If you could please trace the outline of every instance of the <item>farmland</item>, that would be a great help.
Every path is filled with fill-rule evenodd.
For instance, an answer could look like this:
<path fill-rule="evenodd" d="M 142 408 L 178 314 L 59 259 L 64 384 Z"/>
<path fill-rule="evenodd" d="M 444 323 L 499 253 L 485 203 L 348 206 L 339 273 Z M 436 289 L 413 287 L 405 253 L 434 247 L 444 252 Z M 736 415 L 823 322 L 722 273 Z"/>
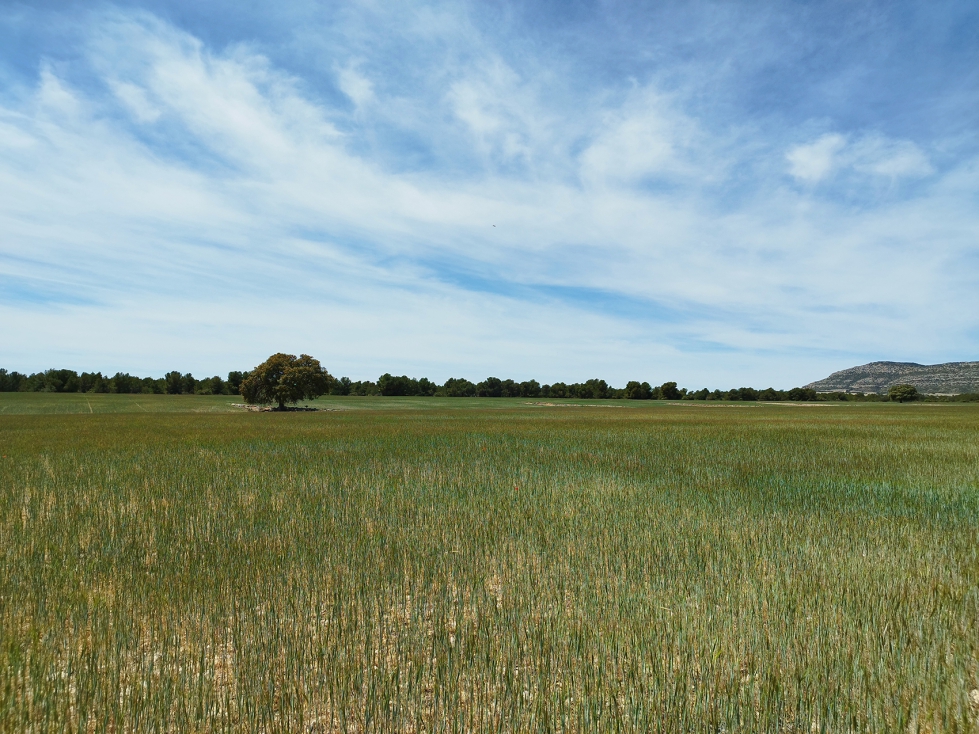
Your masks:
<path fill-rule="evenodd" d="M 237 413 L 230 397 L 3 394 L 0 408 L 0 731 L 318 732 L 979 731 L 979 407 L 967 405 L 828 404 L 813 406 L 551 401 L 323 398 L 311 413 Z"/>

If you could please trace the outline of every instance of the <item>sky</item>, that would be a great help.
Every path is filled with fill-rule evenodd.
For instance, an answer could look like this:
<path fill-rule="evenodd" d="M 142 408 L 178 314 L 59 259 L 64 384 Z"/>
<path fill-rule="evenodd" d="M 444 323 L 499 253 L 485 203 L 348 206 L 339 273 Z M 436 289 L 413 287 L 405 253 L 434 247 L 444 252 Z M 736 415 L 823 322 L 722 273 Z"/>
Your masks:
<path fill-rule="evenodd" d="M 385 372 L 433 379 L 502 377 L 572 382 L 599 376 L 617 387 L 632 379 L 692 387 L 794 387 L 876 359 L 930 363 L 979 359 L 979 4 L 964 2 L 497 2 L 259 2 L 238 0 L 111 2 L 0 2 L 0 366 L 28 373 L 52 367 L 158 376 L 175 369 L 200 377 L 251 368 L 276 351 L 312 354 L 334 375 L 370 380 Z"/>

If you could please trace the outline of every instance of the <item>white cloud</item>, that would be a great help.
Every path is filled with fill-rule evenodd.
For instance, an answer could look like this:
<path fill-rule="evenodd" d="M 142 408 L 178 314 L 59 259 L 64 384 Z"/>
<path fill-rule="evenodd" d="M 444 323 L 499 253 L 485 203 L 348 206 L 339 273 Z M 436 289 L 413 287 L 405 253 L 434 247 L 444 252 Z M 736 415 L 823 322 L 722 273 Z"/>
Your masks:
<path fill-rule="evenodd" d="M 471 74 L 465 75 L 450 86 L 446 98 L 455 116 L 466 125 L 480 151 L 487 156 L 498 155 L 504 162 L 522 158 L 527 162 L 531 158 L 534 139 L 540 137 L 545 121 L 541 119 L 543 111 L 536 108 L 533 90 L 523 83 L 516 73 L 498 58 L 484 60 Z"/>
<path fill-rule="evenodd" d="M 0 110 L 0 147 L 15 149 L 19 149 L 31 147 L 36 143 L 35 138 L 16 125 L 3 122 L 2 119 L 5 111 Z"/>
<path fill-rule="evenodd" d="M 790 174 L 798 180 L 808 183 L 816 183 L 826 179 L 841 170 L 850 170 L 868 175 L 893 179 L 904 178 L 918 178 L 930 175 L 934 170 L 925 154 L 911 141 L 890 139 L 877 135 L 864 136 L 851 142 L 842 134 L 825 134 L 812 143 L 797 146 L 790 149 L 786 156 Z"/>
<path fill-rule="evenodd" d="M 595 138 L 581 156 L 581 172 L 584 180 L 593 184 L 604 182 L 633 183 L 649 177 L 664 178 L 692 173 L 696 168 L 696 153 L 691 150 L 697 131 L 696 123 L 680 114 L 668 100 L 650 89 L 644 89 L 633 94 L 622 108 L 606 114 Z"/>
<path fill-rule="evenodd" d="M 900 178 L 919 178 L 932 174 L 934 170 L 926 155 L 911 141 L 892 140 L 879 136 L 869 136 L 858 141 L 851 147 L 852 166 L 859 171 L 893 179 Z"/>
<path fill-rule="evenodd" d="M 338 81 L 340 88 L 358 108 L 365 106 L 374 100 L 373 83 L 351 66 L 338 70 Z"/>
<path fill-rule="evenodd" d="M 351 141 L 382 119 L 390 100 L 353 66 L 338 73 L 340 87 L 359 107 L 357 128 L 261 55 L 239 48 L 219 53 L 172 27 L 144 17 L 115 15 L 92 30 L 88 63 L 114 92 L 110 99 L 84 94 L 50 69 L 43 70 L 33 100 L 1 110 L 0 188 L 0 274 L 84 298 L 90 305 L 3 305 L 5 358 L 11 367 L 29 368 L 44 334 L 43 367 L 75 354 L 115 355 L 119 370 L 153 364 L 208 373 L 247 365 L 280 348 L 321 354 L 333 371 L 369 378 L 384 370 L 426 373 L 433 378 L 494 372 L 547 379 L 663 379 L 681 372 L 697 384 L 726 384 L 742 366 L 745 383 L 773 382 L 810 350 L 887 353 L 897 334 L 932 352 L 971 327 L 979 291 L 958 279 L 949 292 L 948 265 L 974 252 L 977 221 L 971 198 L 978 180 L 974 167 L 956 169 L 959 185 L 857 211 L 768 180 L 753 181 L 734 208 L 712 189 L 729 174 L 717 151 L 745 163 L 767 154 L 784 163 L 755 139 L 735 151 L 653 84 L 569 110 L 549 101 L 542 85 L 482 51 L 434 96 L 419 97 L 418 108 L 437 100 L 427 143 L 438 157 L 442 138 L 462 130 L 489 163 L 472 170 L 394 169 L 362 152 Z M 928 175 L 932 165 L 913 143 L 851 133 L 827 135 L 788 152 L 790 172 L 800 182 L 829 182 L 842 171 L 883 178 Z M 140 124 L 166 120 L 167 144 L 144 141 L 141 128 L 112 113 L 120 105 Z M 708 342 L 731 348 L 729 364 L 710 357 Z"/>
<path fill-rule="evenodd" d="M 62 83 L 46 64 L 41 68 L 39 85 L 35 98 L 40 111 L 71 117 L 81 113 L 83 105 L 76 95 Z"/>
<path fill-rule="evenodd" d="M 151 103 L 145 90 L 138 86 L 125 82 L 109 80 L 110 86 L 115 94 L 131 112 L 136 120 L 143 123 L 152 123 L 157 121 L 161 114 L 160 109 Z"/>
<path fill-rule="evenodd" d="M 831 174 L 838 164 L 838 154 L 846 145 L 846 138 L 839 134 L 825 134 L 812 143 L 794 147 L 786 155 L 789 165 L 790 174 L 797 179 L 809 183 L 815 183 L 824 179 Z"/>

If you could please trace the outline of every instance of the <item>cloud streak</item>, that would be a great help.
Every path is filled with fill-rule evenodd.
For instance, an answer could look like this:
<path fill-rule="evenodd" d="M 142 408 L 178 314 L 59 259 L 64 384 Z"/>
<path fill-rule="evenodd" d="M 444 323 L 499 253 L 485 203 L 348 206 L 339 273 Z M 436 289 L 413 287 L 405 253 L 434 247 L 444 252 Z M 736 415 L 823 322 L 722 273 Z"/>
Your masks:
<path fill-rule="evenodd" d="M 840 133 L 826 133 L 811 143 L 796 146 L 789 150 L 786 156 L 792 176 L 804 183 L 818 183 L 841 171 L 848 171 L 895 180 L 903 178 L 921 178 L 934 174 L 934 169 L 923 151 L 911 141 L 887 139 L 880 136 L 868 136 L 851 143 Z"/>

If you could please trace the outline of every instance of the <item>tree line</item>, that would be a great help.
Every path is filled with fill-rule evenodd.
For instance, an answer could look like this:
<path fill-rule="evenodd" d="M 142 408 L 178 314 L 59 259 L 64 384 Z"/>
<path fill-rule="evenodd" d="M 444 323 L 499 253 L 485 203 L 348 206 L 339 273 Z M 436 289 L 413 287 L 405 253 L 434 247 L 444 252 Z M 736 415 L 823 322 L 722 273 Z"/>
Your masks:
<path fill-rule="evenodd" d="M 385 373 L 375 381 L 353 381 L 347 377 L 331 380 L 327 393 L 340 396 L 386 396 L 520 398 L 543 399 L 551 398 L 661 400 L 740 401 L 881 401 L 914 399 L 979 401 L 979 395 L 969 394 L 945 398 L 894 396 L 856 393 L 817 393 L 811 388 L 798 387 L 788 390 L 744 388 L 687 390 L 670 381 L 654 387 L 649 382 L 631 381 L 621 388 L 612 387 L 604 380 L 597 378 L 578 383 L 540 384 L 537 380 L 517 381 L 492 377 L 476 383 L 464 378 L 450 378 L 440 385 L 426 378 L 414 378 Z M 141 377 L 119 372 L 111 376 L 96 372 L 81 372 L 64 369 L 52 369 L 28 375 L 0 368 L 0 392 L 114 393 L 240 395 L 242 382 L 251 374 L 247 371 L 232 371 L 224 378 L 215 376 L 198 379 L 191 374 L 172 371 L 159 378 Z"/>
<path fill-rule="evenodd" d="M 521 382 L 493 377 L 474 383 L 464 378 L 450 378 L 441 386 L 425 378 L 415 379 L 404 375 L 396 376 L 386 373 L 375 382 L 352 382 L 347 378 L 339 378 L 331 388 L 331 394 L 342 395 L 481 397 L 667 400 L 817 400 L 816 392 L 807 388 L 794 388 L 788 391 L 778 391 L 771 388 L 762 391 L 746 388 L 725 391 L 704 389 L 699 391 L 688 391 L 671 381 L 652 387 L 648 382 L 630 381 L 622 388 L 611 387 L 605 380 L 596 378 L 579 383 L 566 383 L 540 384 L 536 379 Z"/>
<path fill-rule="evenodd" d="M 196 379 L 191 373 L 183 374 L 178 371 L 167 372 L 162 378 L 140 377 L 118 372 L 110 377 L 99 372 L 81 372 L 65 369 L 52 369 L 28 375 L 0 368 L 0 392 L 110 393 L 142 394 L 238 394 L 245 372 L 230 372 L 225 380 L 218 376 Z"/>

